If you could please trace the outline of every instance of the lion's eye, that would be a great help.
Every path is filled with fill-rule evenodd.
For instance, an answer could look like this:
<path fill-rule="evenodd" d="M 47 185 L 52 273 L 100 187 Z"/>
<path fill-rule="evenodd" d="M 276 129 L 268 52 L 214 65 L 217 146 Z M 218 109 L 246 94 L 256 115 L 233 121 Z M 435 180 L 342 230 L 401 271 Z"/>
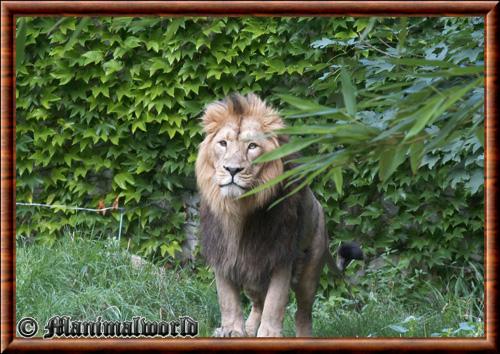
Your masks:
<path fill-rule="evenodd" d="M 257 144 L 253 143 L 251 143 L 248 145 L 248 149 L 254 149 L 258 147 Z"/>
<path fill-rule="evenodd" d="M 222 140 L 218 142 L 220 146 L 221 145 L 222 147 L 226 147 L 227 146 L 227 142 L 224 140 Z"/>

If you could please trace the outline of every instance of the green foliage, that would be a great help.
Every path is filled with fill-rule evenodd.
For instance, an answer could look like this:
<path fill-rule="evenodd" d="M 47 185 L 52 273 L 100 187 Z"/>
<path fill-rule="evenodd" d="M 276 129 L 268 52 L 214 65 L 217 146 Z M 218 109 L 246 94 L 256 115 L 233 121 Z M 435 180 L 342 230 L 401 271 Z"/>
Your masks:
<path fill-rule="evenodd" d="M 18 18 L 18 43 L 24 42 L 23 56 L 18 55 L 17 80 L 17 201 L 97 207 L 101 200 L 109 207 L 118 196 L 121 205 L 126 207 L 123 241 L 130 248 L 143 255 L 172 259 L 182 243 L 185 214 L 184 195 L 195 192 L 194 168 L 197 147 L 202 137 L 198 119 L 205 104 L 233 92 L 256 92 L 273 101 L 272 90 L 298 86 L 303 80 L 300 75 L 314 67 L 314 63 L 321 54 L 320 50 L 311 50 L 309 44 L 321 33 L 332 33 L 330 20 L 275 18 L 77 18 L 71 17 L 59 18 Z M 119 214 L 97 215 L 68 213 L 18 207 L 17 220 L 17 235 L 28 235 L 51 243 L 66 229 L 81 229 L 85 226 L 100 234 L 116 234 Z"/>
<path fill-rule="evenodd" d="M 317 149 L 316 154 L 323 153 L 324 161 L 318 165 L 337 169 L 337 177 L 344 161 L 326 160 L 341 150 L 349 156 L 348 164 L 377 162 L 378 178 L 385 183 L 401 164 L 407 159 L 411 161 L 412 173 L 416 173 L 425 155 L 443 147 L 458 138 L 480 134 L 483 122 L 482 108 L 484 100 L 483 87 L 483 63 L 480 49 L 483 45 L 480 29 L 481 22 L 471 21 L 457 31 L 457 20 L 442 20 L 443 24 L 429 28 L 425 20 L 411 21 L 415 28 L 428 30 L 424 35 L 414 36 L 407 40 L 407 19 L 403 18 L 394 31 L 394 38 L 383 42 L 389 49 L 387 53 L 370 44 L 376 53 L 385 53 L 387 57 L 380 57 L 364 52 L 366 37 L 381 35 L 374 25 L 378 20 L 370 19 L 371 26 L 357 37 L 342 41 L 325 39 L 314 42 L 313 46 L 324 48 L 335 44 L 350 48 L 351 57 L 349 62 L 344 57 L 332 59 L 333 64 L 325 71 L 319 81 L 334 77 L 331 87 L 322 87 L 324 92 L 331 97 L 342 93 L 342 101 L 334 108 L 286 95 L 280 97 L 295 109 L 287 112 L 291 118 L 311 117 L 303 125 L 298 123 L 292 128 L 283 129 L 282 133 L 303 135 L 308 138 L 304 141 L 318 142 L 329 148 Z M 311 144 L 300 145 L 293 141 L 279 149 L 285 152 L 303 150 Z M 267 161 L 284 155 L 273 152 L 260 157 L 262 161 Z M 476 50 L 475 56 L 467 59 L 461 53 L 465 51 Z M 302 176 L 306 173 L 296 173 L 292 177 Z M 360 73 L 357 77 L 348 73 Z M 359 93 L 355 86 L 363 88 Z M 364 109 L 357 111 L 358 105 Z M 391 21 L 379 21 L 385 24 Z"/>
<path fill-rule="evenodd" d="M 464 268 L 466 277 L 475 277 L 471 269 L 482 262 L 484 222 L 482 81 L 483 23 L 480 18 L 155 18 L 28 17 L 18 19 L 16 111 L 17 201 L 97 207 L 101 200 L 109 207 L 117 196 L 126 209 L 122 241 L 132 252 L 171 262 L 182 244 L 186 213 L 185 196 L 195 192 L 194 163 L 202 135 L 198 120 L 204 105 L 231 92 L 255 92 L 283 111 L 290 124 L 285 132 L 294 138 L 292 145 L 274 152 L 275 157 L 305 148 L 306 155 L 297 171 L 311 185 L 325 208 L 333 251 L 341 240 L 359 240 L 369 261 L 385 253 L 397 252 L 402 257 L 396 268 L 408 274 L 420 270 L 415 282 L 449 273 L 450 266 Z M 17 207 L 17 234 L 50 243 L 69 231 L 91 230 L 94 234 L 116 235 L 119 213 L 100 215 Z M 326 292 L 332 289 L 325 274 L 321 287 Z M 358 263 L 350 269 L 351 275 L 361 267 Z M 337 284 L 345 295 L 347 289 Z"/>
<path fill-rule="evenodd" d="M 318 71 L 318 78 L 310 85 L 316 89 L 313 94 L 285 95 L 279 97 L 289 105 L 284 112 L 293 126 L 282 130 L 282 134 L 293 136 L 291 142 L 270 153 L 263 155 L 259 160 L 266 161 L 281 157 L 291 151 L 303 151 L 305 155 L 297 160 L 301 165 L 285 176 L 291 180 L 303 178 L 300 188 L 310 184 L 321 198 L 327 214 L 328 229 L 338 239 L 358 239 L 370 259 L 388 251 L 398 251 L 408 272 L 416 268 L 430 278 L 437 273 L 445 274 L 453 264 L 464 265 L 482 260 L 484 223 L 484 150 L 483 23 L 480 18 L 402 19 L 370 19 L 365 30 L 342 39 L 326 37 L 311 44 L 324 50 L 335 49 L 343 54 L 332 55 L 327 68 Z M 268 181 L 268 187 L 277 181 Z"/>

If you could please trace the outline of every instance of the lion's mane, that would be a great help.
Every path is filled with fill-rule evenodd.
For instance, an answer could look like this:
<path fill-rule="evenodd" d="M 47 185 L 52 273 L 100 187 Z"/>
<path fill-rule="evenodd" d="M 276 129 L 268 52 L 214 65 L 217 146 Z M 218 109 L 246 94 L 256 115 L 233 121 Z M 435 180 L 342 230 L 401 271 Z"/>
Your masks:
<path fill-rule="evenodd" d="M 232 95 L 225 100 L 212 103 L 208 105 L 202 118 L 204 131 L 207 135 L 199 147 L 195 168 L 198 187 L 202 197 L 209 201 L 212 212 L 220 216 L 232 215 L 238 217 L 256 207 L 261 207 L 277 194 L 276 188 L 269 188 L 253 196 L 240 200 L 233 200 L 222 196 L 219 188 L 213 181 L 215 170 L 213 162 L 214 155 L 209 146 L 217 131 L 226 125 L 231 124 L 240 125 L 242 117 L 250 116 L 261 124 L 262 134 L 269 134 L 278 129 L 284 127 L 283 122 L 278 113 L 268 106 L 254 94 L 249 94 L 248 96 Z M 283 165 L 281 159 L 265 163 L 262 173 L 255 177 L 255 186 L 264 183 L 283 173 Z M 276 135 L 268 137 L 277 147 L 281 143 Z"/>
<path fill-rule="evenodd" d="M 288 193 L 295 185 L 284 188 L 279 184 L 264 190 L 253 196 L 237 199 L 224 198 L 220 195 L 219 188 L 213 181 L 214 170 L 210 142 L 217 130 L 227 124 L 236 122 L 243 117 L 251 117 L 260 121 L 263 134 L 268 134 L 277 147 L 286 140 L 272 135 L 273 130 L 285 127 L 279 115 L 255 95 L 242 96 L 234 95 L 223 101 L 216 102 L 207 107 L 203 119 L 206 137 L 200 146 L 196 166 L 197 182 L 201 196 L 200 221 L 202 254 L 208 264 L 238 284 L 260 287 L 268 283 L 271 270 L 281 264 L 288 263 L 292 264 L 297 260 L 302 226 L 299 222 L 306 211 L 301 204 L 307 189 L 302 190 L 268 210 L 270 204 Z M 255 187 L 281 174 L 292 166 L 281 160 L 267 162 L 259 176 L 255 176 Z"/>

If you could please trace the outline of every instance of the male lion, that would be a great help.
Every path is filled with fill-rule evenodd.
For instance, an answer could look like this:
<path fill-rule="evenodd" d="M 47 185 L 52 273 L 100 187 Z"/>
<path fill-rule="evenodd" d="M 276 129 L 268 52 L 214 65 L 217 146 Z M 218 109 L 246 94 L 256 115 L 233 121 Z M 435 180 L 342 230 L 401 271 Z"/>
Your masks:
<path fill-rule="evenodd" d="M 283 128 L 284 124 L 278 113 L 253 94 L 244 96 L 234 94 L 223 100 L 208 105 L 202 118 L 206 137 L 200 146 L 196 164 L 197 183 L 201 194 L 201 208 L 200 212 L 202 253 L 209 265 L 214 269 L 221 314 L 221 327 L 215 330 L 214 336 L 227 337 L 247 336 L 270 337 L 282 336 L 283 320 L 291 286 L 295 292 L 297 301 L 296 336 L 311 336 L 312 330 L 311 311 L 319 278 L 326 260 L 330 266 L 335 265 L 328 249 L 328 241 L 322 207 L 309 188 L 305 188 L 272 208 L 267 208 L 270 204 L 290 191 L 294 186 L 276 185 L 246 198 L 238 198 L 247 191 L 280 175 L 291 167 L 282 159 L 260 164 L 251 163 L 257 157 L 280 146 L 287 139 L 273 134 L 276 129 Z M 244 322 L 240 299 L 241 289 L 249 296 L 252 302 L 252 308 L 248 320 Z M 346 261 L 361 257 L 361 251 L 357 246 L 351 245 L 342 248 L 339 254 Z"/>

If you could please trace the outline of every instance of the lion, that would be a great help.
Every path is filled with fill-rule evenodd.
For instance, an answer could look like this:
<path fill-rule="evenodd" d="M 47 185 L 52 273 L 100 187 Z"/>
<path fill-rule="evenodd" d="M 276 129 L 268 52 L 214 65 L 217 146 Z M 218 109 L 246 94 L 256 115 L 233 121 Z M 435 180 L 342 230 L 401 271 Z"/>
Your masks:
<path fill-rule="evenodd" d="M 207 105 L 202 118 L 203 129 L 206 136 L 200 145 L 195 167 L 197 183 L 201 198 L 200 207 L 201 253 L 210 267 L 214 270 L 221 316 L 221 326 L 214 331 L 215 337 L 237 337 L 246 336 L 269 337 L 281 337 L 285 311 L 291 288 L 295 292 L 297 304 L 295 319 L 296 334 L 299 338 L 312 336 L 312 307 L 321 272 L 326 262 L 335 271 L 340 271 L 329 251 L 323 208 L 309 188 L 304 188 L 271 208 L 270 204 L 288 193 L 295 185 L 288 186 L 277 184 L 253 195 L 240 198 L 246 192 L 279 176 L 292 167 L 285 158 L 263 163 L 252 163 L 257 157 L 278 147 L 287 141 L 287 137 L 276 134 L 276 130 L 286 127 L 280 115 L 255 94 L 242 95 L 234 93 L 223 100 Z M 357 245 L 342 246 L 338 256 L 343 265 L 354 259 L 362 258 L 361 251 Z M 242 289 L 250 299 L 252 306 L 248 319 L 244 321 L 240 295 Z"/>

